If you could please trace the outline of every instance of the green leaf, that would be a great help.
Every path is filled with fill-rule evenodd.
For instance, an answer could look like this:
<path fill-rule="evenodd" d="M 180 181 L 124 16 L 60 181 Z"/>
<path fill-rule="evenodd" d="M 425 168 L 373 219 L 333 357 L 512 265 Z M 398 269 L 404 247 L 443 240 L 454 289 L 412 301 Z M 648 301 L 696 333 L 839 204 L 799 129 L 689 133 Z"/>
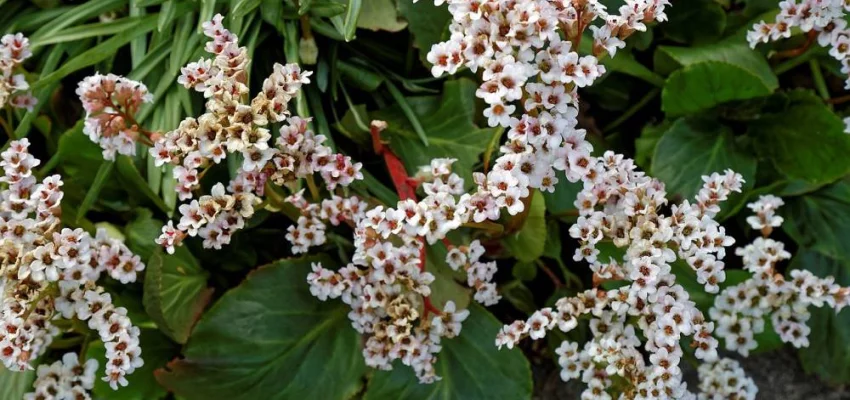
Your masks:
<path fill-rule="evenodd" d="M 37 21 L 41 23 L 32 26 L 38 30 L 30 36 L 30 40 L 39 42 L 42 38 L 51 36 L 65 28 L 73 25 L 78 22 L 85 21 L 125 6 L 126 1 L 120 0 L 94 0 L 83 3 L 78 6 L 71 8 L 66 8 L 60 17 L 54 17 L 49 20 Z"/>
<path fill-rule="evenodd" d="M 474 304 L 469 307 L 470 315 L 462 324 L 461 334 L 456 338 L 442 340 L 442 351 L 438 354 L 435 369 L 442 380 L 428 385 L 420 384 L 409 367 L 398 365 L 391 371 L 376 371 L 368 385 L 364 400 L 397 399 L 431 399 L 435 398 L 472 400 L 479 399 L 530 399 L 532 391 L 531 372 L 528 361 L 519 349 L 507 350 L 498 350 L 493 343 L 494 337 L 503 325 L 494 316 L 481 306 Z"/>
<path fill-rule="evenodd" d="M 201 0 L 201 8 L 200 8 L 198 24 L 196 29 L 196 33 L 199 34 L 203 32 L 202 27 L 203 23 L 211 20 L 214 15 L 215 11 L 216 0 Z"/>
<path fill-rule="evenodd" d="M 417 116 L 404 97 L 400 90 L 389 80 L 385 82 L 388 90 L 398 106 L 407 118 L 410 124 L 422 142 L 424 146 L 428 147 L 429 144 L 427 136 Z"/>
<path fill-rule="evenodd" d="M 435 276 L 435 280 L 431 285 L 432 292 L 430 296 L 433 304 L 440 309 L 449 301 L 453 301 L 458 309 L 465 309 L 470 303 L 470 295 L 471 291 L 467 286 L 459 284 L 458 280 L 465 281 L 466 277 L 462 271 L 454 271 L 448 267 L 446 262 L 447 250 L 442 244 L 436 244 L 427 248 L 426 259 L 426 271 L 430 272 Z"/>
<path fill-rule="evenodd" d="M 746 70 L 738 66 L 726 63 L 714 61 L 708 61 L 691 65 L 675 72 L 669 77 L 662 91 L 662 110 L 670 116 L 679 116 L 699 112 L 729 101 L 749 99 L 768 95 L 773 92 L 773 88 L 766 86 Z"/>
<path fill-rule="evenodd" d="M 163 222 L 153 218 L 153 213 L 149 210 L 145 208 L 138 208 L 134 219 L 129 222 L 125 227 L 123 233 L 125 239 L 125 243 L 132 252 L 144 260 L 150 259 L 156 251 L 160 249 L 159 245 L 155 243 L 155 239 L 160 235 Z"/>
<path fill-rule="evenodd" d="M 400 0 L 398 4 L 399 13 L 408 21 L 408 29 L 413 37 L 415 47 L 420 50 L 420 58 L 424 64 L 426 55 L 433 45 L 442 41 L 445 34 L 447 34 L 449 25 L 451 20 L 451 15 L 446 6 L 435 6 L 433 1 L 421 1 L 415 4 L 409 0 Z"/>
<path fill-rule="evenodd" d="M 663 181 L 669 193 L 678 195 L 683 199 L 692 200 L 704 183 L 700 177 L 716 172 L 721 173 L 726 169 L 730 169 L 742 175 L 745 181 L 742 189 L 744 194 L 753 187 L 757 164 L 755 159 L 738 145 L 729 128 L 712 120 L 692 118 L 682 118 L 673 123 L 657 144 L 651 166 L 653 176 Z M 735 194 L 728 202 L 728 207 L 745 200 L 745 196 Z"/>
<path fill-rule="evenodd" d="M 667 37 L 678 42 L 695 44 L 712 42 L 720 38 L 726 26 L 726 13 L 718 2 L 711 0 L 691 0 L 678 3 L 670 9 L 667 22 L 659 25 L 660 29 L 665 33 Z M 699 29 L 693 28 L 699 25 Z"/>
<path fill-rule="evenodd" d="M 545 201 L 539 192 L 534 192 L 529 206 L 530 210 L 520 231 L 503 239 L 502 243 L 511 253 L 514 257 L 523 262 L 531 262 L 536 260 L 543 254 L 547 237 L 547 229 L 545 217 L 546 208 Z"/>
<path fill-rule="evenodd" d="M 368 113 L 365 105 L 359 104 L 348 107 L 343 118 L 332 126 L 337 130 L 360 146 L 370 146 L 372 140 L 368 130 Z"/>
<path fill-rule="evenodd" d="M 78 209 L 76 218 L 78 223 L 82 219 L 97 199 L 102 189 L 114 167 L 114 162 L 112 161 L 104 160 L 99 168 L 92 184 Z"/>
<path fill-rule="evenodd" d="M 400 19 L 395 0 L 368 0 L 363 3 L 358 22 L 356 27 L 376 31 L 382 31 L 397 32 L 403 30 L 407 25 L 406 21 Z"/>
<path fill-rule="evenodd" d="M 656 60 L 655 64 L 659 64 L 659 58 L 668 58 L 670 63 L 686 67 L 709 61 L 720 62 L 738 67 L 744 70 L 765 87 L 772 91 L 779 87 L 778 79 L 767 62 L 761 54 L 750 48 L 744 43 L 734 40 L 725 40 L 714 44 L 706 46 L 686 47 L 660 46 L 655 54 Z"/>
<path fill-rule="evenodd" d="M 108 22 L 104 22 L 75 26 L 42 38 L 37 41 L 30 42 L 33 48 L 41 47 L 45 45 L 73 41 L 93 37 L 113 35 L 134 27 L 142 21 L 142 17 L 128 17 Z"/>
<path fill-rule="evenodd" d="M 787 198 L 786 205 L 778 210 L 786 221 L 783 225 L 784 231 L 800 246 L 815 251 L 832 258 L 850 261 L 850 243 L 847 239 L 850 235 L 850 185 L 845 181 L 841 181 L 835 184 L 802 196 Z"/>
<path fill-rule="evenodd" d="M 129 384 L 116 390 L 112 389 L 109 384 L 101 379 L 96 379 L 93 391 L 94 398 L 102 400 L 149 400 L 162 399 L 167 395 L 167 391 L 157 383 L 154 374 L 155 370 L 163 367 L 172 359 L 179 354 L 179 347 L 155 329 L 142 329 L 140 336 L 140 345 L 143 350 L 144 365 L 127 376 Z M 91 343 L 86 353 L 86 359 L 97 359 L 102 369 L 105 364 L 105 349 L 101 340 Z"/>
<path fill-rule="evenodd" d="M 351 63 L 344 61 L 339 61 L 335 66 L 346 79 L 346 83 L 349 83 L 365 91 L 370 92 L 375 91 L 385 80 L 385 78 L 379 74 L 371 70 L 360 65 Z"/>
<path fill-rule="evenodd" d="M 555 186 L 555 191 L 551 192 L 545 191 L 541 193 L 545 200 L 546 209 L 552 214 L 558 216 L 564 216 L 573 212 L 578 212 L 574 204 L 578 194 L 582 188 L 582 183 L 578 182 L 573 183 L 568 180 L 563 172 L 557 171 L 559 181 Z"/>
<path fill-rule="evenodd" d="M 64 183 L 65 200 L 62 204 L 68 203 L 81 204 L 85 196 L 98 178 L 99 167 L 103 165 L 102 151 L 99 146 L 91 141 L 82 131 L 82 120 L 60 136 L 56 158 L 62 174 Z M 114 175 L 106 177 L 107 181 L 102 185 L 97 199 L 102 202 L 107 201 L 115 202 L 125 200 L 126 194 L 120 183 Z M 67 215 L 74 221 L 79 215 L 75 213 Z"/>
<path fill-rule="evenodd" d="M 792 94 L 792 103 L 783 111 L 766 115 L 750 124 L 749 132 L 757 144 L 756 149 L 760 155 L 771 160 L 776 169 L 790 179 L 802 179 L 813 184 L 822 184 L 832 182 L 850 172 L 850 160 L 847 156 L 850 152 L 850 135 L 844 134 L 844 124 L 841 118 L 837 116 L 813 94 L 796 92 Z"/>
<path fill-rule="evenodd" d="M 405 164 L 409 173 L 414 174 L 420 166 L 429 165 L 433 158 L 447 157 L 457 159 L 452 170 L 470 183 L 474 165 L 478 163 L 480 155 L 483 153 L 494 130 L 490 128 L 478 128 L 473 122 L 476 115 L 474 92 L 477 86 L 473 81 L 466 79 L 445 82 L 442 98 L 427 96 L 411 97 L 407 99 L 415 114 L 419 119 L 428 139 L 429 145 L 425 146 L 398 105 L 372 113 L 370 117 L 388 122 L 388 127 L 382 134 L 382 138 L 389 139 L 391 148 Z"/>
<path fill-rule="evenodd" d="M 125 30 L 109 39 L 63 63 L 60 68 L 35 82 L 32 87 L 32 91 L 37 91 L 57 82 L 66 76 L 81 69 L 94 65 L 110 57 L 114 56 L 117 51 L 139 35 L 143 35 L 155 28 L 157 21 L 157 15 L 149 15 L 142 18 L 140 22 L 132 28 Z"/>
<path fill-rule="evenodd" d="M 361 352 L 361 337 L 352 329 L 346 315 L 349 308 L 340 301 L 321 302 L 311 295 L 305 280 L 313 262 L 322 262 L 325 267 L 333 267 L 333 262 L 327 256 L 314 256 L 284 260 L 256 269 L 240 285 L 226 293 L 204 316 L 195 329 L 184 352 L 185 358 L 171 363 L 168 368 L 157 372 L 158 381 L 179 396 L 194 398 L 239 400 L 303 398 L 329 400 L 350 398 L 360 390 L 362 377 L 366 369 Z"/>
<path fill-rule="evenodd" d="M 166 28 L 170 28 L 172 23 L 176 16 L 177 10 L 177 3 L 173 0 L 167 0 L 163 2 L 160 8 L 157 25 L 157 31 L 162 32 L 166 30 Z"/>
<path fill-rule="evenodd" d="M 240 19 L 246 16 L 252 12 L 258 7 L 260 6 L 261 0 L 236 0 L 233 4 L 231 8 L 231 12 L 228 18 L 235 19 Z"/>
<path fill-rule="evenodd" d="M 179 343 L 186 343 L 192 329 L 210 298 L 213 290 L 207 287 L 207 274 L 185 247 L 178 247 L 174 255 L 165 254 L 161 249 L 155 252 L 147 262 L 144 286 L 144 295 L 143 299 L 145 310 L 157 324 L 161 331 Z"/>
<path fill-rule="evenodd" d="M 119 175 L 124 184 L 127 189 L 141 194 L 148 199 L 162 211 L 168 213 L 170 210 L 160 197 L 152 191 L 143 177 L 130 158 L 126 156 L 121 155 L 116 157 L 115 164 Z"/>
<path fill-rule="evenodd" d="M 33 391 L 32 385 L 36 376 L 36 370 L 31 370 L 20 372 L 7 370 L 4 366 L 0 366 L 0 387 L 3 391 L 3 398 L 11 400 L 23 399 L 25 394 Z"/>
<path fill-rule="evenodd" d="M 348 6 L 344 16 L 343 31 L 341 31 L 346 42 L 348 42 L 354 39 L 363 0 L 348 0 Z M 367 0 L 371 2 L 376 0 Z"/>
<path fill-rule="evenodd" d="M 827 382 L 836 385 L 850 382 L 850 311 L 846 308 L 837 314 L 828 305 L 820 308 L 808 307 L 812 317 L 807 323 L 811 330 L 809 337 L 809 347 L 799 349 L 799 354 L 804 370 L 808 373 L 814 373 Z M 825 256 L 814 251 L 803 249 L 792 260 L 791 268 L 805 269 L 820 277 L 835 276 L 835 283 L 843 287 L 850 286 L 850 265 L 845 261 L 839 261 Z"/>
<path fill-rule="evenodd" d="M 647 170 L 651 170 L 651 161 L 658 143 L 665 133 L 670 127 L 672 121 L 666 120 L 660 124 L 656 125 L 647 124 L 642 128 L 640 137 L 635 140 L 635 154 L 634 159 L 636 164 L 642 169 Z"/>

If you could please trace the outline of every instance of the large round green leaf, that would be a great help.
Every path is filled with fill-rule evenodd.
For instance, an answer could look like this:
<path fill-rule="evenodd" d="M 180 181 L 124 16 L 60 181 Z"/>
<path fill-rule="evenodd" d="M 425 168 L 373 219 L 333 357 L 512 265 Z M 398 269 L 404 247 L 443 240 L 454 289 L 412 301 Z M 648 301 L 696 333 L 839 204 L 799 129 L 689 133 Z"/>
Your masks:
<path fill-rule="evenodd" d="M 669 116 L 677 116 L 689 114 L 712 108 L 720 104 L 735 100 L 742 100 L 769 95 L 773 92 L 773 88 L 767 86 L 754 75 L 742 67 L 727 63 L 714 61 L 707 61 L 688 66 L 673 73 L 668 79 L 662 91 L 662 108 Z"/>
<path fill-rule="evenodd" d="M 737 144 L 729 128 L 714 121 L 691 118 L 683 118 L 676 121 L 661 138 L 656 147 L 651 166 L 653 176 L 663 181 L 666 185 L 668 192 L 679 195 L 684 199 L 692 199 L 703 185 L 702 176 L 716 172 L 721 173 L 726 169 L 731 169 L 742 175 L 746 182 L 743 187 L 744 191 L 751 188 L 755 179 L 756 163 L 754 157 L 741 149 Z M 743 200 L 743 196 L 734 196 L 729 203 L 734 204 Z"/>
<path fill-rule="evenodd" d="M 518 349 L 509 350 L 505 349 L 499 350 L 494 345 L 495 336 L 503 325 L 483 307 L 474 304 L 469 307 L 470 315 L 463 323 L 461 333 L 458 337 L 444 340 L 434 369 L 443 380 L 427 385 L 419 384 L 411 369 L 399 364 L 390 372 L 379 371 L 375 373 L 369 383 L 363 400 L 406 399 L 431 399 L 435 398 L 472 400 L 479 399 L 505 399 L 518 400 L 531 398 L 532 388 L 531 373 L 529 363 Z"/>
<path fill-rule="evenodd" d="M 349 308 L 339 301 L 321 302 L 310 294 L 306 278 L 313 262 L 321 262 L 328 268 L 334 264 L 330 258 L 313 256 L 279 261 L 256 270 L 240 285 L 226 293 L 204 316 L 195 328 L 184 352 L 186 358 L 176 361 L 157 373 L 158 382 L 186 399 L 268 400 L 275 399 L 348 399 L 359 390 L 365 370 L 359 336 L 351 327 L 346 315 Z"/>
<path fill-rule="evenodd" d="M 754 147 L 763 156 L 771 160 L 777 170 L 792 179 L 802 179 L 814 184 L 820 184 L 832 182 L 850 172 L 850 135 L 844 134 L 844 122 L 811 93 L 793 92 L 789 94 L 790 102 L 786 109 L 781 112 L 766 115 L 751 124 L 750 133 L 758 144 Z"/>
<path fill-rule="evenodd" d="M 660 46 L 656 52 L 654 63 L 657 67 L 662 66 L 676 69 L 710 61 L 719 62 L 741 68 L 764 86 L 770 90 L 774 90 L 779 87 L 778 79 L 767 62 L 761 54 L 748 47 L 743 41 L 728 39 L 721 42 L 705 46 L 686 47 L 666 46 Z M 670 73 L 673 71 L 662 67 L 662 73 Z"/>

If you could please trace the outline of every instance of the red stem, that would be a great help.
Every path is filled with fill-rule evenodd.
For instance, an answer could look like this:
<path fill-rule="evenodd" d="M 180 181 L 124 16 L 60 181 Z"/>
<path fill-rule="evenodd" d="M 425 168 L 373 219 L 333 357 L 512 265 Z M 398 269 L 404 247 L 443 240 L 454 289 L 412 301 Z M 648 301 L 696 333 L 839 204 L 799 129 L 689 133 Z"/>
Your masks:
<path fill-rule="evenodd" d="M 403 164 L 390 148 L 384 145 L 380 137 L 380 132 L 386 128 L 386 124 L 378 121 L 373 121 L 370 127 L 370 132 L 372 139 L 373 149 L 376 154 L 383 156 L 392 180 L 400 200 L 410 199 L 417 201 L 415 191 L 418 184 L 416 180 L 409 177 Z M 427 319 L 429 312 L 439 316 L 442 314 L 441 310 L 434 306 L 429 296 L 423 296 L 424 305 L 423 316 L 423 320 Z M 424 237 L 420 237 L 420 271 L 425 273 L 426 267 L 426 245 Z M 443 243 L 448 243 L 447 248 L 450 243 L 446 238 Z"/>

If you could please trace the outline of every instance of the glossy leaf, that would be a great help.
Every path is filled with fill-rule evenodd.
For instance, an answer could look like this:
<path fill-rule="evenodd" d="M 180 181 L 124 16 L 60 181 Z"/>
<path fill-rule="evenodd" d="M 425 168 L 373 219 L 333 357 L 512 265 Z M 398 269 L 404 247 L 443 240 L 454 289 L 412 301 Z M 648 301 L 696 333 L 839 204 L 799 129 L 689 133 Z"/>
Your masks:
<path fill-rule="evenodd" d="M 722 174 L 726 169 L 730 169 L 742 175 L 745 181 L 742 189 L 745 193 L 752 187 L 755 180 L 756 162 L 752 155 L 737 144 L 730 129 L 714 121 L 691 118 L 683 118 L 676 121 L 661 138 L 656 146 L 651 167 L 653 176 L 663 181 L 668 192 L 677 195 L 682 199 L 692 200 L 703 184 L 701 177 L 716 172 Z M 725 206 L 730 208 L 739 202 L 745 200 L 744 196 L 733 195 Z"/>
<path fill-rule="evenodd" d="M 714 61 L 707 61 L 688 66 L 673 73 L 668 79 L 662 91 L 662 108 L 669 116 L 678 116 L 697 112 L 708 109 L 723 103 L 735 100 L 744 100 L 771 94 L 773 90 L 742 68 L 731 64 Z"/>
<path fill-rule="evenodd" d="M 179 343 L 185 343 L 192 329 L 212 295 L 212 289 L 207 287 L 207 273 L 201 269 L 197 262 L 185 247 L 179 247 L 174 255 L 170 255 L 161 250 L 155 251 L 147 262 L 144 286 L 144 302 L 145 310 L 157 324 L 161 331 Z"/>
<path fill-rule="evenodd" d="M 759 155 L 768 158 L 776 169 L 791 179 L 802 179 L 813 184 L 830 183 L 850 172 L 850 160 L 847 156 L 850 152 L 850 135 L 844 134 L 844 125 L 843 120 L 828 109 L 817 97 L 809 93 L 794 92 L 790 94 L 791 102 L 787 108 L 779 112 L 764 115 L 750 125 L 750 134 L 758 144 L 754 146 Z"/>
<path fill-rule="evenodd" d="M 761 54 L 749 48 L 745 42 L 731 39 L 705 46 L 687 47 L 660 46 L 656 53 L 656 64 L 662 63 L 658 58 L 667 58 L 674 64 L 685 67 L 692 66 L 700 63 L 713 61 L 731 65 L 742 69 L 769 90 L 774 91 L 779 85 L 778 79 L 767 62 Z"/>
<path fill-rule="evenodd" d="M 171 363 L 166 369 L 157 372 L 158 381 L 177 395 L 189 399 L 289 399 L 293 398 L 335 400 L 347 399 L 359 391 L 365 367 L 360 349 L 360 337 L 351 327 L 347 317 L 348 307 L 340 301 L 321 302 L 311 295 L 305 280 L 312 262 L 321 262 L 326 267 L 334 267 L 329 258 L 315 256 L 281 261 L 259 268 L 249 275 L 242 284 L 226 293 L 204 316 L 195 329 L 184 351 L 185 358 Z"/>

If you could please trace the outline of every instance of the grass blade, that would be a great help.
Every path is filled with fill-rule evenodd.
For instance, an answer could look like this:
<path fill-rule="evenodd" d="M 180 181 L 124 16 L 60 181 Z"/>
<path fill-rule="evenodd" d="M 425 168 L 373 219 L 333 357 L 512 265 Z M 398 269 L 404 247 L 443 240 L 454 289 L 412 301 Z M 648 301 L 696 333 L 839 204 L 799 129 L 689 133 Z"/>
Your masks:
<path fill-rule="evenodd" d="M 114 161 L 104 160 L 97 172 L 93 182 L 77 211 L 75 223 L 79 223 L 97 199 L 102 189 L 113 169 L 115 164 Z"/>
<path fill-rule="evenodd" d="M 151 190 L 147 182 L 133 163 L 132 159 L 126 156 L 118 156 L 115 165 L 119 174 L 131 190 L 135 189 L 150 200 L 155 205 L 161 210 L 166 213 L 170 213 L 168 206 L 164 203 L 162 199 Z"/>
<path fill-rule="evenodd" d="M 32 91 L 37 91 L 49 86 L 57 82 L 66 76 L 76 71 L 86 67 L 91 66 L 114 55 L 116 51 L 138 36 L 153 30 L 156 25 L 156 15 L 143 17 L 142 21 L 131 29 L 125 31 L 118 34 L 96 46 L 82 53 L 68 61 L 61 67 L 55 71 L 37 81 L 32 87 Z"/>
<path fill-rule="evenodd" d="M 414 130 L 417 134 L 422 142 L 426 147 L 429 146 L 427 135 L 422 126 L 418 118 L 401 92 L 390 80 L 385 80 L 385 83 L 391 95 L 398 104 L 402 111 L 410 122 Z"/>
<path fill-rule="evenodd" d="M 113 35 L 124 31 L 131 28 L 140 23 L 143 18 L 137 17 L 129 17 L 110 22 L 89 24 L 72 27 L 43 38 L 31 42 L 33 48 L 51 44 L 73 41 L 92 37 Z"/>
<path fill-rule="evenodd" d="M 357 27 L 357 23 L 360 13 L 362 4 L 362 0 L 349 0 L 348 6 L 345 14 L 343 35 L 346 42 L 350 41 L 354 39 Z"/>

